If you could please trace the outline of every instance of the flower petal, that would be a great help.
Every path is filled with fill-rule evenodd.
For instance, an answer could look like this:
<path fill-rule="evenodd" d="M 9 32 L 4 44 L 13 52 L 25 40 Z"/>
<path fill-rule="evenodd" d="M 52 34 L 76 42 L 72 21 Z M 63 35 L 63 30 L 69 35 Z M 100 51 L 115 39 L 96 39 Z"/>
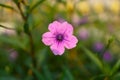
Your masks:
<path fill-rule="evenodd" d="M 63 43 L 56 43 L 58 42 L 54 43 L 53 46 L 52 44 L 50 48 L 54 54 L 55 55 L 62 55 L 63 54 L 65 49 Z"/>
<path fill-rule="evenodd" d="M 56 32 L 58 27 L 60 27 L 61 23 L 60 23 L 57 21 L 52 22 L 54 23 L 50 23 L 48 28 L 51 32 L 55 33 Z"/>
<path fill-rule="evenodd" d="M 65 34 L 71 34 L 69 35 L 73 34 L 73 29 L 72 25 L 67 22 L 63 22 L 62 25 L 63 30 L 64 28 L 63 32 L 64 30 Z"/>
<path fill-rule="evenodd" d="M 51 32 L 47 32 L 43 34 L 42 37 L 42 42 L 46 45 L 52 45 L 54 42 L 54 36 Z"/>
<path fill-rule="evenodd" d="M 70 33 L 70 35 L 73 34 L 73 29 L 72 25 L 67 22 L 59 23 L 61 22 L 55 21 L 53 23 L 49 24 L 49 25 L 48 29 L 53 33 L 62 33 L 60 34 L 65 33 L 69 35 Z"/>
<path fill-rule="evenodd" d="M 68 38 L 64 40 L 64 46 L 68 49 L 74 48 L 75 47 L 77 42 L 78 42 L 78 40 L 75 36 L 71 35 L 72 36 L 66 37 Z"/>

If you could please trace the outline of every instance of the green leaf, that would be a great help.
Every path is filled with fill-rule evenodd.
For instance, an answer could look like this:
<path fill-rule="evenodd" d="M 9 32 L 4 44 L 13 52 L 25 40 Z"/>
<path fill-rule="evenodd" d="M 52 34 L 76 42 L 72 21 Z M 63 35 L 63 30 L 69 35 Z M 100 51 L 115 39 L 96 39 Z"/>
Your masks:
<path fill-rule="evenodd" d="M 46 77 L 46 80 L 53 80 L 51 75 L 51 71 L 50 73 L 48 66 L 46 64 L 43 68 L 44 73 Z"/>
<path fill-rule="evenodd" d="M 15 77 L 11 76 L 2 76 L 1 78 L 0 76 L 0 80 L 17 80 Z"/>
<path fill-rule="evenodd" d="M 47 56 L 46 57 L 47 50 L 48 52 L 47 48 L 42 49 L 41 51 L 41 49 L 37 52 L 36 56 L 37 64 L 37 68 L 38 68 L 44 63 Z"/>
<path fill-rule="evenodd" d="M 119 59 L 113 67 L 110 73 L 110 75 L 113 75 L 120 67 L 120 61 Z"/>
<path fill-rule="evenodd" d="M 90 80 L 103 80 L 106 75 L 102 74 L 98 75 L 97 75 L 91 78 Z"/>
<path fill-rule="evenodd" d="M 63 70 L 65 74 L 65 78 L 67 78 L 67 80 L 74 80 L 73 76 L 68 68 L 68 67 L 65 66 L 64 65 Z"/>
<path fill-rule="evenodd" d="M 86 48 L 82 46 L 81 47 L 83 51 L 84 49 L 84 51 L 89 58 L 102 70 L 103 72 L 103 64 L 102 63 L 96 55 Z"/>
<path fill-rule="evenodd" d="M 43 75 L 39 73 L 39 71 L 32 67 L 31 68 L 33 72 L 36 76 L 38 80 L 45 80 L 43 77 Z"/>
<path fill-rule="evenodd" d="M 120 78 L 120 73 L 118 73 L 114 75 L 112 79 L 113 80 L 119 80 Z"/>
<path fill-rule="evenodd" d="M 20 43 L 22 42 L 17 39 L 12 37 L 11 39 L 11 37 L 1 36 L 0 37 L 0 42 L 3 42 L 15 48 L 18 48 L 25 49 L 25 48 L 24 44 L 22 44 Z"/>

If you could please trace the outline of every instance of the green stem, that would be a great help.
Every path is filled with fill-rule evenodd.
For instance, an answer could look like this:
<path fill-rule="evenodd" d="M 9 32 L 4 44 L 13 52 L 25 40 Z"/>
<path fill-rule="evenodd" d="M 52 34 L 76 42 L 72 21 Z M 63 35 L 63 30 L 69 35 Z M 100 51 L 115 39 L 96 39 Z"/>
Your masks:
<path fill-rule="evenodd" d="M 16 30 L 14 28 L 10 28 L 0 24 L 0 27 L 11 30 Z"/>
<path fill-rule="evenodd" d="M 101 53 L 104 53 L 109 49 L 112 42 L 113 42 L 113 38 L 110 38 L 108 41 L 108 42 L 103 52 Z"/>
<path fill-rule="evenodd" d="M 35 69 L 36 65 L 35 56 L 34 43 L 33 38 L 31 33 L 28 34 L 28 35 L 30 42 L 30 53 L 33 60 L 33 66 Z"/>
<path fill-rule="evenodd" d="M 30 53 L 32 60 L 32 64 L 33 62 L 32 66 L 35 70 L 36 67 L 36 63 L 35 56 L 34 43 L 31 31 L 29 29 L 29 22 L 28 24 L 29 13 L 25 13 L 28 15 L 26 17 L 23 11 L 22 11 L 20 3 L 19 3 L 17 4 L 16 4 L 19 10 L 24 21 L 24 30 L 25 34 L 27 34 L 29 38 L 30 49 Z M 33 71 L 33 76 L 35 80 L 37 80 L 36 76 Z M 26 26 L 26 24 L 27 24 L 27 25 Z"/>
<path fill-rule="evenodd" d="M 31 12 L 37 7 L 44 1 L 46 0 L 38 0 L 40 1 L 36 2 L 36 4 L 32 6 L 32 8 L 28 11 Z"/>
<path fill-rule="evenodd" d="M 17 6 L 23 19 L 26 23 L 27 19 L 27 18 L 24 14 L 21 8 L 21 4 L 19 3 L 18 2 Z"/>

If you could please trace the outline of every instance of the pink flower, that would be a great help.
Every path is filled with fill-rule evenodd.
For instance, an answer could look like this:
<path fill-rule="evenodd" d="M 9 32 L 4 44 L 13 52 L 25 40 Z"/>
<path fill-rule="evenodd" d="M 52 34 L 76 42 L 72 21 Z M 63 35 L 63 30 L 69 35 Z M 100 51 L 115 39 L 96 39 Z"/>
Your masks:
<path fill-rule="evenodd" d="M 77 38 L 71 34 L 73 34 L 73 29 L 72 25 L 66 22 L 61 23 L 57 21 L 52 22 L 54 23 L 49 24 L 49 27 L 48 28 L 50 32 L 47 32 L 42 35 L 42 41 L 45 45 L 50 46 L 50 48 L 54 54 L 55 55 L 62 55 L 64 52 L 65 48 L 70 49 L 75 47 L 77 42 L 78 42 Z"/>

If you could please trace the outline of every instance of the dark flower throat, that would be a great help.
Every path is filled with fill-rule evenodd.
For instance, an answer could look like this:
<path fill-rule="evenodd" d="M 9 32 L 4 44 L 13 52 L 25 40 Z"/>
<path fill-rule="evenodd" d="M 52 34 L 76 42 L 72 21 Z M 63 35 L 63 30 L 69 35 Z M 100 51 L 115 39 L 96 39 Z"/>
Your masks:
<path fill-rule="evenodd" d="M 56 40 L 59 41 L 63 41 L 64 37 L 62 34 L 58 34 L 56 37 Z"/>

